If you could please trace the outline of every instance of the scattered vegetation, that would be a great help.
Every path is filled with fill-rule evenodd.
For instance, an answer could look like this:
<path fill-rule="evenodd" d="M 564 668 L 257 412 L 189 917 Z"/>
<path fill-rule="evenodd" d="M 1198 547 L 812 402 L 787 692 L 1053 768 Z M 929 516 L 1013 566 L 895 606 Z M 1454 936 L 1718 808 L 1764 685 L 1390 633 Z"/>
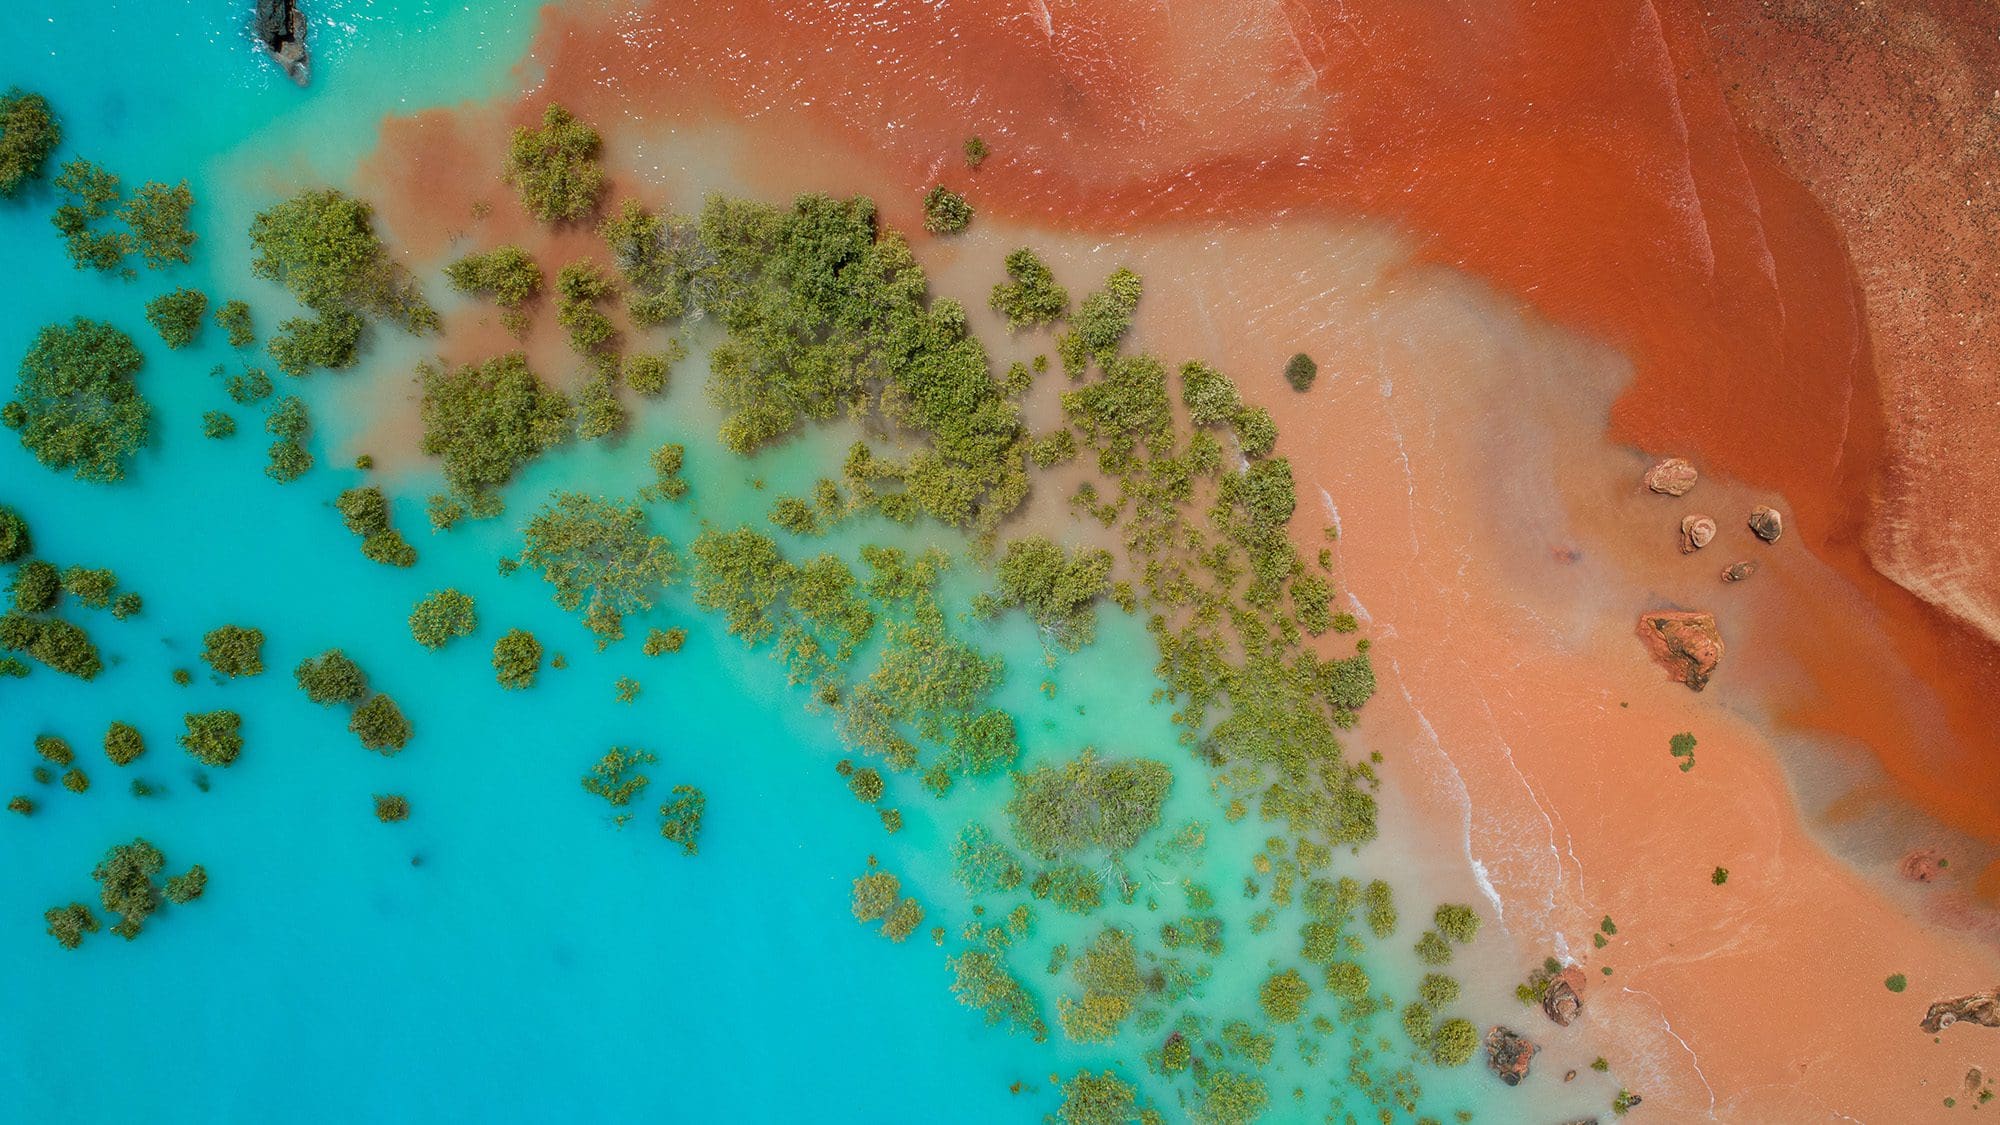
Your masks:
<path fill-rule="evenodd" d="M 406 797 L 395 794 L 377 794 L 372 797 L 374 814 L 381 823 L 393 823 L 405 821 L 409 818 L 410 806 Z"/>
<path fill-rule="evenodd" d="M 613 808 L 624 808 L 650 784 L 650 778 L 639 772 L 643 767 L 657 763 L 657 757 L 650 752 L 614 746 L 583 776 L 582 785 L 586 791 L 601 798 Z M 620 813 L 615 819 L 621 825 L 629 819 L 629 814 Z"/>

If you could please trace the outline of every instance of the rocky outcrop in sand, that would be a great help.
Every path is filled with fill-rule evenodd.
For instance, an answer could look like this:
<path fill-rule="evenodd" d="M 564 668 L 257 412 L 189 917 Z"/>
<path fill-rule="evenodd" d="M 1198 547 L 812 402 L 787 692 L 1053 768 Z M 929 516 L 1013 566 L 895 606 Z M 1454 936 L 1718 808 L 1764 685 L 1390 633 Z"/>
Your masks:
<path fill-rule="evenodd" d="M 1698 482 L 1698 472 L 1690 462 L 1681 458 L 1668 458 L 1657 463 L 1648 470 L 1644 477 L 1644 485 L 1653 492 L 1676 497 L 1685 496 Z"/>
<path fill-rule="evenodd" d="M 257 0 L 253 25 L 253 32 L 259 44 L 270 58 L 298 85 L 306 86 L 310 78 L 310 57 L 305 43 L 308 23 L 296 0 Z"/>
<path fill-rule="evenodd" d="M 1536 1045 L 1525 1037 L 1503 1026 L 1495 1026 L 1489 1029 L 1484 1041 L 1487 1053 L 1488 1067 L 1507 1085 L 1516 1087 L 1529 1072 L 1531 1062 L 1538 1049 Z"/>
<path fill-rule="evenodd" d="M 1682 553 L 1689 554 L 1702 548 L 1712 541 L 1717 532 L 1717 525 L 1713 519 L 1704 515 L 1690 515 L 1683 518 L 1680 527 L 1682 542 Z"/>
<path fill-rule="evenodd" d="M 1722 570 L 1722 581 L 1733 583 L 1743 581 L 1755 574 L 1758 568 L 1758 563 L 1750 560 L 1736 561 Z"/>
<path fill-rule="evenodd" d="M 2000 985 L 1985 992 L 1937 1001 L 1931 1004 L 1920 1025 L 1925 1032 L 1935 1034 L 1956 1023 L 1964 1022 L 1986 1027 L 2000 1027 Z"/>
<path fill-rule="evenodd" d="M 1654 659 L 1664 667 L 1672 678 L 1695 691 L 1702 691 L 1723 656 L 1724 646 L 1713 615 L 1705 612 L 1671 611 L 1655 611 L 1640 615 L 1637 633 Z"/>
<path fill-rule="evenodd" d="M 1542 1007 L 1547 1017 L 1560 1026 L 1568 1026 L 1580 1015 L 1582 1007 L 1582 991 L 1585 981 L 1581 968 L 1571 965 L 1550 981 L 1542 999 Z"/>
<path fill-rule="evenodd" d="M 1752 512 L 1747 521 L 1749 527 L 1753 533 L 1766 542 L 1776 542 L 1781 536 L 1783 529 L 1782 516 L 1776 510 L 1766 506 L 1759 506 Z"/>

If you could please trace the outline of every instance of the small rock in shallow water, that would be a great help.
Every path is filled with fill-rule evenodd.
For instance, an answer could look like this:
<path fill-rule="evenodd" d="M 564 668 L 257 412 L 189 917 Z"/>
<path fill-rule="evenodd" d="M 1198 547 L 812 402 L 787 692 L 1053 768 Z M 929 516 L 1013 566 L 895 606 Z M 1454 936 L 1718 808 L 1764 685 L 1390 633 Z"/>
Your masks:
<path fill-rule="evenodd" d="M 310 59 L 305 43 L 308 21 L 296 0 L 256 0 L 253 33 L 268 56 L 281 67 L 294 82 L 302 87 L 308 85 L 310 74 Z"/>
<path fill-rule="evenodd" d="M 1656 611 L 1640 615 L 1637 632 L 1655 660 L 1665 668 L 1673 679 L 1696 691 L 1702 691 L 1722 657 L 1724 647 L 1713 615 L 1705 612 Z"/>
<path fill-rule="evenodd" d="M 1528 1074 L 1532 1058 L 1539 1048 L 1525 1037 L 1503 1026 L 1490 1027 L 1485 1039 L 1489 1067 L 1506 1085 L 1515 1086 Z"/>
<path fill-rule="evenodd" d="M 1682 539 L 1682 554 L 1692 553 L 1707 545 L 1714 537 L 1717 531 L 1717 525 L 1712 518 L 1701 515 L 1690 515 L 1683 518 L 1680 527 Z"/>
<path fill-rule="evenodd" d="M 1758 564 L 1753 561 L 1746 560 L 1733 563 L 1722 570 L 1722 577 L 1725 582 L 1740 582 L 1753 575 L 1758 570 Z"/>
<path fill-rule="evenodd" d="M 1644 485 L 1654 492 L 1677 497 L 1685 495 L 1694 487 L 1698 479 L 1698 472 L 1690 462 L 1681 458 L 1669 458 L 1656 463 L 1644 476 Z"/>
<path fill-rule="evenodd" d="M 1902 878 L 1911 881 L 1926 883 L 1933 881 L 1942 869 L 1942 857 L 1936 848 L 1923 848 L 1907 853 L 1899 863 L 1899 872 Z"/>
<path fill-rule="evenodd" d="M 1752 513 L 1747 521 L 1750 528 L 1759 538 L 1767 542 L 1774 542 L 1778 540 L 1783 530 L 1781 515 L 1775 510 L 1767 506 L 1759 506 Z"/>
<path fill-rule="evenodd" d="M 1585 983 L 1585 978 L 1580 968 L 1571 965 L 1550 981 L 1542 1001 L 1543 1010 L 1550 1019 L 1560 1026 L 1569 1026 L 1580 1014 L 1582 1003 L 1581 991 Z"/>

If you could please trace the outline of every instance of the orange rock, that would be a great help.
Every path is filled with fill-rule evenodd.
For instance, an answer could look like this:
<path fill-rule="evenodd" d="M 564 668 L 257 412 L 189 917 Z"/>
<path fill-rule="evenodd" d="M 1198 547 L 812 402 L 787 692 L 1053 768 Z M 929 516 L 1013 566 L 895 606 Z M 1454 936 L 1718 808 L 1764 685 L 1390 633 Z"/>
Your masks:
<path fill-rule="evenodd" d="M 1637 632 L 1654 659 L 1664 667 L 1675 681 L 1686 684 L 1691 690 L 1702 691 L 1723 655 L 1724 646 L 1712 614 L 1704 612 L 1672 611 L 1655 611 L 1640 615 Z"/>
<path fill-rule="evenodd" d="M 1656 463 L 1644 476 L 1644 485 L 1654 492 L 1677 497 L 1685 495 L 1694 487 L 1698 479 L 1698 472 L 1690 462 L 1681 458 L 1669 458 Z"/>

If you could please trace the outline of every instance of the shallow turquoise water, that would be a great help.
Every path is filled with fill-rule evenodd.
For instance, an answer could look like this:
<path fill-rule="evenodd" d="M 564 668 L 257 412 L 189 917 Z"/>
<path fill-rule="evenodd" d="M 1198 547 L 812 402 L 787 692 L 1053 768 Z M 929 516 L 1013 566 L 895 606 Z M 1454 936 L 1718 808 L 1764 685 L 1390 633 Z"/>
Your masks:
<path fill-rule="evenodd" d="M 781 485 L 809 480 L 819 443 L 798 443 L 746 470 L 698 436 L 714 431 L 688 373 L 620 448 L 572 448 L 525 473 L 505 517 L 433 538 L 422 527 L 423 478 L 393 480 L 398 522 L 423 556 L 408 572 L 365 563 L 330 502 L 362 476 L 345 466 L 342 403 L 407 370 L 408 347 L 381 347 L 358 371 L 285 386 L 314 405 L 319 468 L 289 487 L 265 479 L 258 411 L 231 407 L 208 367 L 229 357 L 212 325 L 199 348 L 169 354 L 141 317 L 143 300 L 179 284 L 250 299 L 266 332 L 292 305 L 243 269 L 248 215 L 299 182 L 342 181 L 385 113 L 491 95 L 509 86 L 532 27 L 530 5 L 318 4 L 317 84 L 298 92 L 250 49 L 227 5 L 107 3 L 81 15 L 0 14 L 0 82 L 43 90 L 64 116 L 66 147 L 138 181 L 190 179 L 198 198 L 196 263 L 128 283 L 72 271 L 47 220 L 47 186 L 0 210 L 0 254 L 16 280 L 0 322 L 0 352 L 10 367 L 40 324 L 85 312 L 124 327 L 149 356 L 140 383 L 155 406 L 155 440 L 119 487 L 91 486 L 45 472 L 12 439 L 0 441 L 0 499 L 28 515 L 40 557 L 113 569 L 148 605 L 129 622 L 79 610 L 111 666 L 88 685 L 44 671 L 0 685 L 0 790 L 31 792 L 44 807 L 31 819 L 0 817 L 0 955 L 16 969 L 0 1030 L 0 1082 L 18 1119 L 241 1121 L 674 1119 L 679 1120 L 1033 1120 L 1054 1106 L 1045 1075 L 1112 1064 L 1115 1053 L 1001 1034 L 952 1000 L 942 956 L 921 936 L 894 946 L 849 918 L 849 882 L 880 852 L 954 935 L 969 915 L 950 906 L 948 839 L 995 796 L 970 785 L 939 804 L 892 780 L 909 826 L 892 840 L 832 772 L 844 750 L 764 654 L 746 652 L 675 590 L 650 623 L 689 628 L 685 652 L 647 661 L 632 640 L 602 655 L 532 576 L 496 574 L 536 496 L 559 485 L 623 495 L 644 481 L 643 451 L 668 437 L 688 441 L 693 500 L 655 520 L 680 545 L 707 520 L 755 519 Z M 1097 647 L 1062 662 L 1054 701 L 1040 696 L 1042 646 L 1018 618 L 980 637 L 1011 669 L 1002 702 L 1022 717 L 1024 759 L 1055 758 L 1093 744 L 1180 761 L 1165 711 L 1150 705 L 1152 646 L 1134 620 L 1112 619 Z M 172 870 L 203 862 L 211 887 L 199 904 L 164 910 L 132 944 L 100 933 L 73 954 L 56 949 L 38 920 L 49 904 L 95 898 L 88 871 L 107 847 L 137 834 L 161 846 Z M 700 857 L 681 857 L 641 816 L 617 829 L 577 779 L 605 748 L 620 743 L 657 752 L 649 809 L 672 783 L 697 783 L 709 797 Z M 334 645 L 353 654 L 417 724 L 410 749 L 390 760 L 359 750 L 338 712 L 311 707 L 289 681 L 297 660 Z M 244 757 L 199 791 L 194 763 L 174 745 L 182 712 L 223 706 L 245 715 Z M 416 648 L 402 621 L 413 600 L 450 584 L 476 595 L 480 630 L 435 655 Z M 492 641 L 510 626 L 530 629 L 572 662 L 525 693 L 501 692 L 487 663 Z M 234 621 L 267 633 L 265 677 L 216 684 L 196 658 L 202 631 Z M 32 784 L 30 739 L 43 731 L 66 736 L 98 785 L 82 796 Z M 1283 939 L 1239 940 L 1210 990 L 1238 994 L 1245 1010 Z M 114 718 L 139 726 L 150 752 L 127 772 L 104 763 L 97 745 Z M 1195 773 L 1184 770 L 1166 823 L 1213 814 Z M 1471 1069 L 1424 1079 L 1443 1108 L 1473 1105 Z M 413 819 L 385 827 L 369 811 L 373 792 L 408 794 Z M 200 413 L 231 408 L 243 430 L 229 442 L 201 438 Z M 1283 1064 L 1271 1073 L 1275 1121 L 1321 1116 L 1290 1104 Z M 1255 849 L 1259 826 L 1210 824 L 1210 837 Z M 637 704 L 613 703 L 612 679 L 629 673 L 645 685 Z M 167 795 L 142 801 L 124 790 L 131 775 L 165 786 Z M 845 535 L 918 542 L 922 536 L 865 526 Z M 198 671 L 193 688 L 170 683 L 177 667 Z"/>

